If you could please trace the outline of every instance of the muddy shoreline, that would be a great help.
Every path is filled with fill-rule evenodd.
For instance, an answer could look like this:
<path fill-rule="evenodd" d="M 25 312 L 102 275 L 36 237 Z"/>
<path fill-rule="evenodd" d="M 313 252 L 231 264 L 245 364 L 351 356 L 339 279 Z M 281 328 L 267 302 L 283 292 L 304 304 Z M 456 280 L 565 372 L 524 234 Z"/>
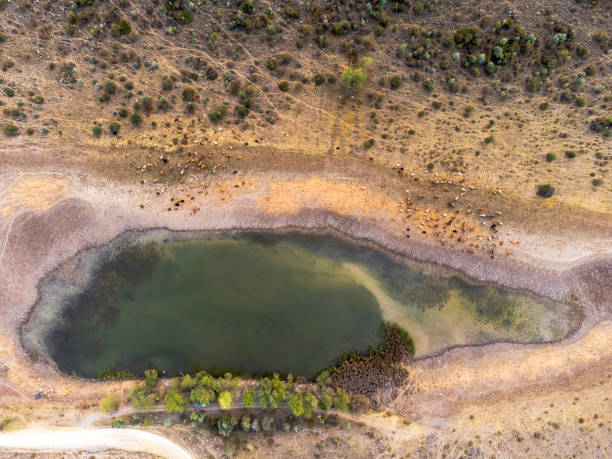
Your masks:
<path fill-rule="evenodd" d="M 612 259 L 608 257 L 596 257 L 560 272 L 548 271 L 513 260 L 503 261 L 492 261 L 459 252 L 455 250 L 432 246 L 425 243 L 401 240 L 372 221 L 343 216 L 321 209 L 309 209 L 292 216 L 272 216 L 242 208 L 240 224 L 224 225 L 222 221 L 209 220 L 182 224 L 150 225 L 145 222 L 138 224 L 126 223 L 112 232 L 107 232 L 89 241 L 81 241 L 69 256 L 55 256 L 47 269 L 36 276 L 36 300 L 30 303 L 25 315 L 16 325 L 20 344 L 25 354 L 32 350 L 24 343 L 23 327 L 28 321 L 41 299 L 41 286 L 46 277 L 72 263 L 85 252 L 109 244 L 126 233 L 135 232 L 145 232 L 158 229 L 176 232 L 188 232 L 226 234 L 251 232 L 280 234 L 292 232 L 330 234 L 381 250 L 394 257 L 413 262 L 435 264 L 451 270 L 468 282 L 493 284 L 508 290 L 526 292 L 558 301 L 567 301 L 570 296 L 580 290 L 580 272 L 597 273 L 605 277 L 607 272 L 612 269 Z M 522 348 L 554 343 L 568 342 L 581 336 L 594 325 L 608 316 L 610 308 L 609 299 L 602 304 L 596 303 L 587 298 L 580 298 L 578 305 L 581 316 L 577 327 L 561 340 L 524 344 L 501 341 L 480 345 L 463 345 L 453 346 L 430 355 L 419 357 L 415 362 L 427 366 L 442 357 L 446 360 L 457 353 L 491 351 L 501 348 L 513 347 Z M 50 365 L 54 371 L 60 371 L 44 356 L 45 366 Z M 70 199 L 57 205 L 61 209 L 62 205 L 70 205 Z"/>

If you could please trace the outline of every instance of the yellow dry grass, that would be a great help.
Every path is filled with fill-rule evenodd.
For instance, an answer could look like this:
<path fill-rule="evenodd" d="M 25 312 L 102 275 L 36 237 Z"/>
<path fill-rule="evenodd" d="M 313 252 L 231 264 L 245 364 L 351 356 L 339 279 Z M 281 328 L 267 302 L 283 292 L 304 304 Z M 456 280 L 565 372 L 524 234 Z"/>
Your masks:
<path fill-rule="evenodd" d="M 292 215 L 296 214 L 302 209 L 311 207 L 322 208 L 332 211 L 344 216 L 370 216 L 382 213 L 391 219 L 397 216 L 393 203 L 385 194 L 350 179 L 342 180 L 312 176 L 306 178 L 289 181 L 281 180 L 274 181 L 269 184 L 264 195 L 258 200 L 258 207 L 266 212 L 271 214 Z"/>
<path fill-rule="evenodd" d="M 0 192 L 0 216 L 5 217 L 12 217 L 21 212 L 28 210 L 39 212 L 47 210 L 57 202 L 69 195 L 71 189 L 71 185 L 68 179 L 61 175 L 57 174 L 52 174 L 40 173 L 38 174 L 22 174 L 10 185 Z"/>

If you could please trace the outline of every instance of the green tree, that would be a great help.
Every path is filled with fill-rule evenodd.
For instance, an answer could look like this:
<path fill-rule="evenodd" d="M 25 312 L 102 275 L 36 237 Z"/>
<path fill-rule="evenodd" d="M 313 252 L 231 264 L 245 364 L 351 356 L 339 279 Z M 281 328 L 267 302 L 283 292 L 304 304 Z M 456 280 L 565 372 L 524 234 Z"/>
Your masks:
<path fill-rule="evenodd" d="M 244 393 L 244 402 L 245 406 L 250 407 L 254 405 L 254 392 L 251 390 L 249 390 Z"/>
<path fill-rule="evenodd" d="M 183 390 L 189 390 L 193 388 L 197 383 L 197 379 L 193 378 L 188 374 L 182 377 L 180 384 L 180 388 Z"/>
<path fill-rule="evenodd" d="M 220 435 L 224 437 L 228 437 L 232 431 L 234 426 L 233 425 L 230 415 L 226 413 L 218 420 L 217 424 Z"/>
<path fill-rule="evenodd" d="M 129 395 L 129 399 L 132 404 L 136 409 L 143 410 L 152 408 L 158 400 L 157 396 L 149 391 L 145 385 L 137 385 L 132 388 Z"/>
<path fill-rule="evenodd" d="M 320 386 L 322 387 L 327 386 L 331 384 L 331 372 L 328 368 L 328 370 L 324 370 L 317 375 L 315 379 L 316 383 Z"/>
<path fill-rule="evenodd" d="M 224 374 L 224 378 L 219 380 L 220 386 L 222 390 L 231 391 L 235 391 L 240 387 L 241 383 L 241 379 L 237 376 L 234 377 L 231 373 L 228 372 Z"/>
<path fill-rule="evenodd" d="M 158 375 L 156 369 L 145 370 L 145 379 L 144 384 L 140 384 L 132 388 L 129 395 L 129 399 L 135 409 L 149 409 L 153 407 L 158 400 L 158 395 L 152 392 L 157 382 Z"/>
<path fill-rule="evenodd" d="M 158 373 L 157 370 L 153 369 L 147 369 L 149 370 L 145 370 L 144 374 L 145 378 L 145 385 L 152 390 L 155 385 L 156 385 L 158 377 Z"/>
<path fill-rule="evenodd" d="M 109 130 L 113 135 L 117 135 L 120 129 L 120 124 L 116 122 L 113 122 L 109 123 Z"/>
<path fill-rule="evenodd" d="M 241 422 L 241 426 L 244 432 L 248 432 L 250 430 L 251 424 L 251 419 L 249 415 L 244 415 L 242 418 Z"/>
<path fill-rule="evenodd" d="M 115 396 L 111 394 L 109 394 L 102 402 L 100 405 L 100 410 L 104 413 L 109 414 L 114 412 L 118 410 L 119 403 Z"/>
<path fill-rule="evenodd" d="M 310 419 L 312 416 L 312 411 L 318 407 L 318 400 L 311 392 L 307 392 L 305 396 L 304 397 L 304 414 L 305 418 Z"/>
<path fill-rule="evenodd" d="M 298 417 L 304 414 L 304 409 L 302 397 L 301 393 L 297 392 L 296 393 L 290 394 L 287 398 L 288 404 L 291 411 L 294 416 Z"/>
<path fill-rule="evenodd" d="M 178 384 L 175 383 L 168 391 L 164 399 L 164 403 L 166 411 L 171 414 L 174 413 L 182 413 L 188 404 L 187 400 L 182 393 Z"/>
<path fill-rule="evenodd" d="M 261 379 L 258 394 L 259 400 L 261 407 L 265 410 L 274 409 L 278 407 L 278 404 L 286 399 L 286 387 L 284 382 L 280 380 L 279 374 L 275 374 L 272 379 L 268 378 Z"/>
<path fill-rule="evenodd" d="M 341 77 L 344 85 L 347 89 L 354 91 L 360 90 L 363 86 L 368 76 L 360 69 L 346 68 L 343 72 Z"/>
<path fill-rule="evenodd" d="M 324 410 L 327 410 L 332 407 L 332 403 L 333 403 L 332 397 L 333 391 L 330 389 L 326 388 L 320 393 L 319 398 L 319 403 L 320 407 Z"/>
<path fill-rule="evenodd" d="M 219 404 L 221 409 L 226 410 L 230 408 L 231 408 L 232 402 L 232 397 L 231 393 L 227 391 L 224 391 L 219 394 L 218 398 Z"/>
<path fill-rule="evenodd" d="M 272 381 L 272 396 L 277 403 L 284 401 L 286 398 L 286 386 L 284 382 L 280 378 L 278 374 L 274 374 Z"/>
<path fill-rule="evenodd" d="M 349 396 L 345 390 L 340 388 L 341 389 L 338 389 L 335 397 L 333 397 L 333 403 L 334 407 L 339 409 L 343 411 L 347 411 L 350 400 Z"/>
<path fill-rule="evenodd" d="M 190 395 L 190 401 L 193 403 L 198 403 L 202 406 L 207 406 L 215 400 L 216 396 L 215 391 L 210 388 L 201 386 L 197 386 L 191 390 Z"/>
<path fill-rule="evenodd" d="M 272 381 L 268 378 L 263 378 L 259 383 L 258 396 L 261 408 L 264 410 L 276 409 L 277 405 L 272 396 Z"/>
<path fill-rule="evenodd" d="M 142 120 L 141 116 L 137 113 L 135 112 L 131 115 L 130 119 L 131 123 L 136 126 L 140 124 Z"/>

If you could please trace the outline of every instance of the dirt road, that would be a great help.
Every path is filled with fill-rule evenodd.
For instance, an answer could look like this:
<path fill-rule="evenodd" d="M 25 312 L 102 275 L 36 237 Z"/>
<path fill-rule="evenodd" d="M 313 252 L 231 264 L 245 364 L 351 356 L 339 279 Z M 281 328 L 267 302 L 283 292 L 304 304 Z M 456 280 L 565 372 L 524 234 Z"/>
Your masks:
<path fill-rule="evenodd" d="M 17 431 L 0 435 L 0 450 L 55 451 L 82 451 L 95 452 L 107 450 L 115 450 L 147 453 L 174 459 L 191 459 L 192 455 L 183 448 L 164 437 L 152 433 L 134 429 L 122 429 L 105 428 L 101 429 L 51 430 L 31 430 Z"/>

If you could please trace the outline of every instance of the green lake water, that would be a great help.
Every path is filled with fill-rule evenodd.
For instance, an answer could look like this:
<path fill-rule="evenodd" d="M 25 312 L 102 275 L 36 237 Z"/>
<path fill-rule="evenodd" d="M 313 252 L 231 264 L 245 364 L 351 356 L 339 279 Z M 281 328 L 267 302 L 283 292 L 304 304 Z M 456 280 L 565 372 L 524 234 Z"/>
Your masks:
<path fill-rule="evenodd" d="M 288 234 L 244 234 L 237 236 L 210 236 L 157 231 L 141 234 L 127 234 L 105 247 L 84 253 L 69 274 L 56 273 L 42 285 L 42 300 L 23 329 L 27 346 L 49 355 L 62 371 L 92 377 L 106 367 L 140 374 L 147 368 L 155 367 L 171 375 L 205 368 L 217 373 L 227 370 L 252 374 L 279 372 L 312 376 L 335 362 L 342 354 L 355 350 L 363 352 L 382 343 L 382 321 L 395 321 L 414 337 L 417 356 L 430 354 L 455 345 L 480 344 L 501 340 L 520 342 L 548 341 L 565 337 L 577 320 L 568 305 L 558 304 L 526 294 L 506 291 L 493 286 L 472 284 L 444 269 L 408 263 L 394 258 L 380 250 L 331 236 Z"/>

